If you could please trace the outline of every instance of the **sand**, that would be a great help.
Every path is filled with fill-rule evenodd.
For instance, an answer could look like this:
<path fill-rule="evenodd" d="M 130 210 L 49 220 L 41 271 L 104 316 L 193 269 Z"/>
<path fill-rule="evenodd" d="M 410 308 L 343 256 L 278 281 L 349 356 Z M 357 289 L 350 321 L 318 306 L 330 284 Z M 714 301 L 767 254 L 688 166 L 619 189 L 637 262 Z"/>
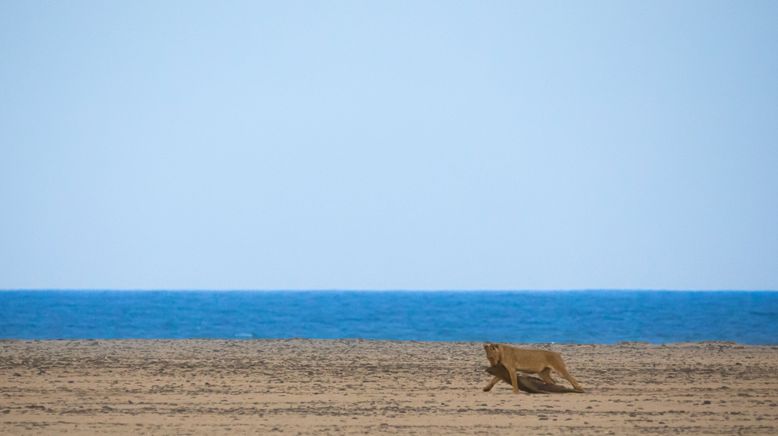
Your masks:
<path fill-rule="evenodd" d="M 100 433 L 155 434 L 310 433 L 333 434 L 394 433 L 405 434 L 498 433 L 535 434 L 778 434 L 778 347 L 715 343 L 658 345 L 640 344 L 598 345 L 533 345 L 562 353 L 572 374 L 588 389 L 585 394 L 515 395 L 503 382 L 487 393 L 480 390 L 489 381 L 483 349 L 480 343 L 432 343 L 354 340 L 274 340 L 240 341 L 207 340 L 101 341 L 0 341 L 0 434 L 91 434 Z"/>

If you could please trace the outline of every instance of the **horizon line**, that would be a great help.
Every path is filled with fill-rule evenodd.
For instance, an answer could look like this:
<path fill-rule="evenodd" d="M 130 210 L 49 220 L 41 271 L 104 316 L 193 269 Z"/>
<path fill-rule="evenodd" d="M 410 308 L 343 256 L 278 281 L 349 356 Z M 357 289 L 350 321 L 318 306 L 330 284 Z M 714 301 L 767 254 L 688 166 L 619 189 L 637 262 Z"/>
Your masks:
<path fill-rule="evenodd" d="M 713 289 L 653 288 L 541 288 L 537 289 L 527 288 L 463 288 L 459 289 L 433 288 L 420 289 L 406 288 L 278 288 L 0 288 L 0 292 L 42 292 L 47 291 L 70 292 L 778 292 L 778 289 L 735 289 L 717 288 Z"/>

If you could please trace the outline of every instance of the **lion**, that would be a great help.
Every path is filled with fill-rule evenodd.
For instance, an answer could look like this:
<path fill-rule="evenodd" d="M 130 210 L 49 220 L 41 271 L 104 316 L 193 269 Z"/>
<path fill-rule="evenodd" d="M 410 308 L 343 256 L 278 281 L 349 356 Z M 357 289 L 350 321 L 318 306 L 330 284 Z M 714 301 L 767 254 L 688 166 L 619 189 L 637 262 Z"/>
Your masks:
<path fill-rule="evenodd" d="M 514 394 L 519 392 L 517 377 L 517 371 L 539 375 L 545 383 L 556 384 L 550 373 L 552 369 L 556 371 L 564 378 L 569 381 L 577 392 L 584 391 L 575 378 L 569 374 L 560 354 L 552 351 L 515 348 L 504 344 L 485 344 L 484 348 L 486 352 L 487 358 L 492 366 L 502 365 L 506 368 L 510 377 Z M 487 386 L 482 389 L 487 393 L 501 378 L 495 375 Z"/>

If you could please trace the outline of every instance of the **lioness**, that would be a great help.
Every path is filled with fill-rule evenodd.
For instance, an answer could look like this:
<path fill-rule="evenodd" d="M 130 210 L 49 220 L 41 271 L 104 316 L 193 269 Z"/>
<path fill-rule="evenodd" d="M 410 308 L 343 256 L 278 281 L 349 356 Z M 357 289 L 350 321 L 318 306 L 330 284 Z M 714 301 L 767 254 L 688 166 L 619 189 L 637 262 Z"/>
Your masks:
<path fill-rule="evenodd" d="M 511 379 L 511 383 L 514 393 L 519 393 L 516 371 L 537 374 L 547 383 L 556 384 L 550 374 L 552 369 L 556 371 L 564 378 L 570 382 L 576 391 L 583 392 L 583 388 L 578 383 L 574 377 L 569 374 L 559 353 L 543 350 L 521 349 L 502 344 L 485 344 L 484 348 L 486 352 L 487 358 L 492 366 L 502 365 L 507 369 Z M 483 390 L 488 392 L 499 381 L 499 377 L 495 376 Z"/>

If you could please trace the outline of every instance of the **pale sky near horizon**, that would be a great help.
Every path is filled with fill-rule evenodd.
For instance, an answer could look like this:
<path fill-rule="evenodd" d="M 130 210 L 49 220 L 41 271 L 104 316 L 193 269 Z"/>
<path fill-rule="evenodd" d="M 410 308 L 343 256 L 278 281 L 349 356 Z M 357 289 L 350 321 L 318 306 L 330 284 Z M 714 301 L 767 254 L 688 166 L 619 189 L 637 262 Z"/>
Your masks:
<path fill-rule="evenodd" d="M 127 1 L 6 1 L 0 6 L 0 289 L 30 288 L 199 289 L 569 289 L 592 288 L 696 289 L 778 289 L 778 1 L 596 1 L 590 2 L 454 1 Z"/>

